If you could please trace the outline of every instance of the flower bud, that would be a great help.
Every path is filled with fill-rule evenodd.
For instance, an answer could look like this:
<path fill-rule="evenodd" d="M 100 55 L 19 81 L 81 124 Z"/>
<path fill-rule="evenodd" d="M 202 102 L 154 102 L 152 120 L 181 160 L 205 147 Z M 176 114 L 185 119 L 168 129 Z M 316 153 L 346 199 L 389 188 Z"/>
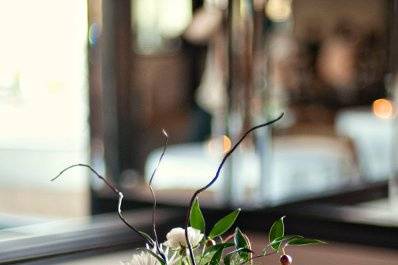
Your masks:
<path fill-rule="evenodd" d="M 286 255 L 283 255 L 280 257 L 280 261 L 281 265 L 288 265 L 292 264 L 292 260 L 291 256 L 284 254 Z"/>

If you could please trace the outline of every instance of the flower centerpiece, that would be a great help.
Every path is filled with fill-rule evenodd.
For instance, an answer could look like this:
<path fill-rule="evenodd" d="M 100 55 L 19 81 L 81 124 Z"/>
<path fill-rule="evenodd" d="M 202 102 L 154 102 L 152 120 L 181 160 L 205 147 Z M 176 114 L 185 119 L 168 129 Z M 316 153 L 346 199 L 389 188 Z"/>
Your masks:
<path fill-rule="evenodd" d="M 214 176 L 209 183 L 193 193 L 189 205 L 184 228 L 177 227 L 168 232 L 166 236 L 166 241 L 160 243 L 156 227 L 156 213 L 157 203 L 155 193 L 152 187 L 152 182 L 154 177 L 166 151 L 168 140 L 168 134 L 163 130 L 165 141 L 161 155 L 149 181 L 148 186 L 153 199 L 152 220 L 152 236 L 137 229 L 124 218 L 122 211 L 123 194 L 109 181 L 90 166 L 85 164 L 78 164 L 70 166 L 61 171 L 52 181 L 60 177 L 63 173 L 71 168 L 79 166 L 88 168 L 110 188 L 119 198 L 117 208 L 118 216 L 126 225 L 146 242 L 145 247 L 137 249 L 130 260 L 122 263 L 127 265 L 235 265 L 252 264 L 258 258 L 272 255 L 280 254 L 280 265 L 287 265 L 292 264 L 292 257 L 287 254 L 286 249 L 290 246 L 299 246 L 311 244 L 324 243 L 320 240 L 305 238 L 299 235 L 285 235 L 284 216 L 274 222 L 268 232 L 268 241 L 260 253 L 254 253 L 248 236 L 237 227 L 232 234 L 226 234 L 235 224 L 241 209 L 236 209 L 216 222 L 211 229 L 207 231 L 206 222 L 199 203 L 199 194 L 207 189 L 217 181 L 223 166 L 227 159 L 245 138 L 251 132 L 260 128 L 271 125 L 283 117 L 283 112 L 279 117 L 266 123 L 258 125 L 246 131 L 243 135 L 224 156 Z"/>

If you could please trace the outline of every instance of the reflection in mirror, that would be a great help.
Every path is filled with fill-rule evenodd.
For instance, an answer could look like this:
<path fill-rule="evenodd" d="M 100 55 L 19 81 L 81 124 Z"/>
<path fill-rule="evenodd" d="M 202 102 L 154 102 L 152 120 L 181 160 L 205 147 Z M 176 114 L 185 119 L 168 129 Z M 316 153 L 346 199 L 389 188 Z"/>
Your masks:
<path fill-rule="evenodd" d="M 152 54 L 168 52 L 178 49 L 181 44 L 181 40 L 179 38 L 187 26 L 191 19 L 192 13 L 192 2 L 189 0 L 166 0 L 162 1 L 150 0 L 134 0 L 132 3 L 131 13 L 132 21 L 132 29 L 134 37 L 133 45 L 137 53 L 146 54 Z"/>
<path fill-rule="evenodd" d="M 221 181 L 212 191 L 220 191 L 227 197 L 231 191 L 238 200 L 237 204 L 269 205 L 336 192 L 348 187 L 355 187 L 365 183 L 387 180 L 393 173 L 393 123 L 397 114 L 395 105 L 392 99 L 393 91 L 388 65 L 389 29 L 388 1 L 359 1 L 272 0 L 266 1 L 237 1 L 229 7 L 222 1 L 206 1 L 202 8 L 195 11 L 192 22 L 185 34 L 187 40 L 194 43 L 199 41 L 207 43 L 206 63 L 196 97 L 198 105 L 212 115 L 212 131 L 210 139 L 204 143 L 171 146 L 155 185 L 165 193 L 199 187 L 211 176 L 226 147 L 245 126 L 285 112 L 285 118 L 273 127 L 272 132 L 253 137 L 255 145 L 249 143 L 241 149 L 243 155 L 236 154 L 231 163 L 232 170 L 227 168 Z M 146 172 L 151 172 L 160 150 L 155 150 L 147 157 Z M 207 36 L 198 30 L 199 25 L 213 25 Z M 231 203 L 230 198 L 217 198 Z M 253 10 L 246 17 L 245 9 Z M 250 53 L 245 53 L 245 47 L 250 47 Z M 257 143 L 265 143 L 266 147 L 260 147 Z M 260 115 L 254 115 L 258 109 Z"/>
<path fill-rule="evenodd" d="M 248 137 L 225 166 L 220 180 L 209 192 L 201 194 L 204 207 L 225 207 L 234 204 L 249 208 L 271 207 L 337 193 L 367 185 L 378 193 L 380 185 L 393 173 L 397 139 L 396 127 L 397 79 L 390 62 L 394 49 L 389 49 L 391 22 L 391 1 L 355 0 L 239 0 L 235 1 L 217 0 L 192 1 L 188 0 L 146 0 L 98 1 L 42 0 L 31 1 L 5 0 L 0 2 L 0 33 L 2 40 L 0 51 L 0 115 L 3 125 L 0 139 L 0 228 L 105 212 L 115 213 L 115 197 L 99 182 L 85 178 L 88 172 L 82 169 L 73 169 L 59 184 L 48 181 L 63 169 L 71 164 L 86 163 L 113 182 L 126 196 L 126 209 L 148 206 L 151 199 L 144 182 L 149 179 L 161 153 L 162 136 L 161 129 L 165 128 L 170 136 L 170 144 L 154 182 L 160 204 L 185 204 L 193 189 L 204 186 L 212 178 L 222 157 L 248 128 L 285 114 L 279 122 Z M 353 202 L 344 197 L 345 203 Z"/>
<path fill-rule="evenodd" d="M 277 133 L 287 137 L 305 137 L 315 147 L 329 153 L 330 167 L 340 170 L 348 169 L 340 173 L 343 178 L 360 176 L 365 179 L 378 180 L 387 178 L 391 173 L 391 159 L 392 121 L 395 111 L 390 100 L 391 94 L 387 81 L 388 24 L 387 1 L 323 1 L 297 0 L 292 3 L 293 14 L 292 25 L 286 29 L 274 31 L 274 63 L 271 67 L 272 90 L 277 101 L 285 102 L 284 106 L 288 108 L 289 123 Z M 327 141 L 323 145 L 313 143 L 313 137 L 322 137 Z M 339 160 L 347 162 L 352 168 L 339 164 Z M 326 168 L 319 168 L 320 171 L 327 172 Z M 332 162 L 331 157 L 338 160 Z M 334 146 L 333 151 L 329 146 Z M 304 145 L 306 139 L 302 139 Z M 287 47 L 284 51 L 282 47 Z"/>

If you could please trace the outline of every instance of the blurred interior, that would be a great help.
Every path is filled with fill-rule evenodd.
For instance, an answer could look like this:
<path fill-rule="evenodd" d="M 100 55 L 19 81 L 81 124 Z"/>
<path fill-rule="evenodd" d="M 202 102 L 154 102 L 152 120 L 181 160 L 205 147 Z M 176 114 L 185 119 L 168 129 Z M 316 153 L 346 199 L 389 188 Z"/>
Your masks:
<path fill-rule="evenodd" d="M 249 128 L 284 114 L 283 118 L 271 126 L 259 129 L 248 136 L 229 159 L 215 185 L 201 195 L 202 204 L 213 218 L 233 207 L 247 208 L 247 218 L 241 224 L 251 230 L 254 237 L 258 237 L 259 217 L 267 224 L 273 216 L 292 215 L 291 230 L 340 242 L 331 251 L 341 254 L 341 259 L 350 264 L 366 264 L 366 248 L 375 258 L 372 264 L 390 264 L 397 256 L 398 241 L 392 238 L 398 231 L 397 191 L 398 187 L 398 1 L 394 0 L 197 0 L 122 0 L 116 1 L 80 0 L 1 0 L 0 5 L 0 118 L 2 122 L 0 141 L 0 244 L 12 238 L 39 235 L 33 227 L 50 222 L 61 232 L 65 220 L 95 220 L 96 216 L 115 212 L 117 199 L 104 183 L 84 167 L 71 169 L 55 182 L 49 181 L 66 167 L 79 163 L 88 164 L 115 184 L 125 195 L 124 209 L 132 213 L 151 208 L 152 202 L 147 184 L 161 156 L 165 139 L 161 129 L 169 135 L 168 148 L 153 182 L 161 208 L 184 212 L 191 194 L 211 181 L 223 157 Z M 353 253 L 365 256 L 362 261 L 341 251 L 347 247 L 339 244 L 352 244 Z M 333 235 L 345 227 L 355 235 Z M 308 264 L 327 264 L 302 258 L 301 262 Z M 312 222 L 315 228 L 300 228 L 301 224 Z M 374 239 L 372 230 L 381 232 Z M 315 255 L 318 250 L 305 255 Z"/>

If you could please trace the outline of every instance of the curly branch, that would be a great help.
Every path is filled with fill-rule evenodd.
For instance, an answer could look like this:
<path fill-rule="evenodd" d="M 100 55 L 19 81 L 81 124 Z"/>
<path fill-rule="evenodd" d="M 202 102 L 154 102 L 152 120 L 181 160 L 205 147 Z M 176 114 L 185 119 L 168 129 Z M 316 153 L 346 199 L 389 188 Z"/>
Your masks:
<path fill-rule="evenodd" d="M 190 258 L 192 265 L 196 265 L 196 263 L 194 257 L 192 246 L 189 240 L 188 233 L 188 229 L 190 212 L 194 203 L 195 200 L 200 193 L 204 191 L 210 187 L 216 182 L 219 177 L 221 170 L 227 159 L 236 149 L 247 136 L 248 135 L 253 131 L 260 128 L 268 126 L 276 122 L 282 118 L 284 114 L 285 113 L 281 113 L 277 118 L 270 121 L 253 127 L 244 133 L 243 135 L 235 144 L 224 156 L 217 170 L 215 175 L 209 183 L 201 188 L 194 192 L 193 196 L 191 198 L 186 218 L 185 236 L 188 247 Z"/>
<path fill-rule="evenodd" d="M 162 133 L 165 137 L 165 141 L 164 143 L 162 152 L 157 164 L 152 174 L 148 183 L 149 188 L 152 196 L 153 201 L 152 218 L 152 222 L 154 238 L 155 238 L 157 252 L 161 255 L 164 260 L 166 260 L 166 258 L 162 250 L 161 250 L 158 238 L 156 226 L 156 215 L 157 201 L 155 193 L 153 189 L 152 184 L 154 177 L 156 173 L 165 154 L 167 148 L 168 142 L 168 135 L 167 133 L 163 128 Z"/>
<path fill-rule="evenodd" d="M 129 224 L 125 218 L 122 213 L 122 205 L 123 197 L 124 197 L 123 193 L 118 190 L 112 183 L 102 176 L 95 170 L 89 165 L 85 164 L 76 164 L 69 166 L 61 171 L 57 176 L 52 179 L 51 180 L 51 181 L 55 181 L 57 179 L 67 171 L 72 168 L 77 167 L 85 167 L 89 169 L 91 171 L 109 187 L 114 193 L 118 195 L 118 215 L 122 222 L 132 230 L 146 241 L 149 245 L 153 247 L 154 246 L 154 242 L 143 233 L 137 230 L 133 225 Z"/>

